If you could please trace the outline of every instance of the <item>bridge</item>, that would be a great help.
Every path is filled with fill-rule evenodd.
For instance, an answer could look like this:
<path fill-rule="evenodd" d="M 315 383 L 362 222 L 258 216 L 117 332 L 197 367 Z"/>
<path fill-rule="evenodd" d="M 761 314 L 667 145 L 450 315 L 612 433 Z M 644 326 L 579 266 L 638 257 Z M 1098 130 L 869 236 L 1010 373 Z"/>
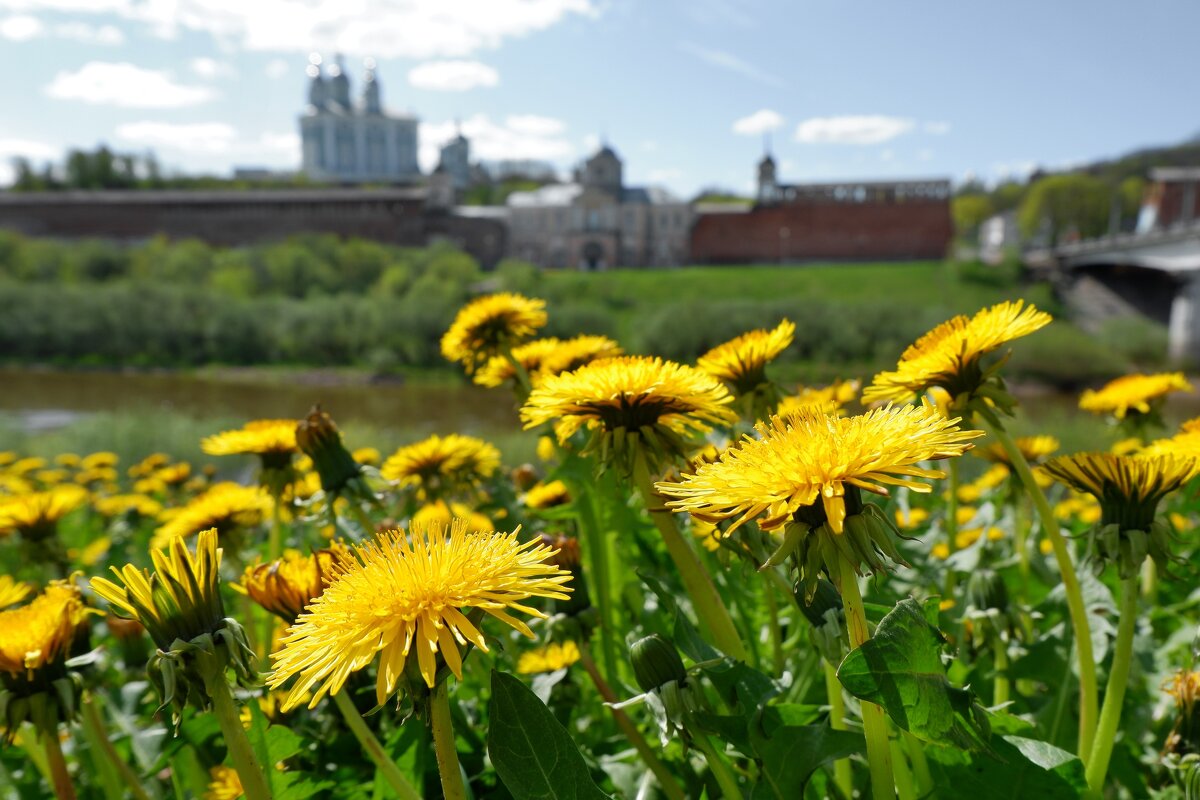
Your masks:
<path fill-rule="evenodd" d="M 1200 366 L 1200 219 L 1182 219 L 1163 227 L 1066 243 L 1050 248 L 1027 251 L 1023 257 L 1031 267 L 1047 270 L 1073 314 L 1084 328 L 1097 328 L 1105 321 L 1120 316 L 1139 315 L 1165 325 L 1168 333 L 1168 352 L 1171 360 L 1185 366 Z"/>

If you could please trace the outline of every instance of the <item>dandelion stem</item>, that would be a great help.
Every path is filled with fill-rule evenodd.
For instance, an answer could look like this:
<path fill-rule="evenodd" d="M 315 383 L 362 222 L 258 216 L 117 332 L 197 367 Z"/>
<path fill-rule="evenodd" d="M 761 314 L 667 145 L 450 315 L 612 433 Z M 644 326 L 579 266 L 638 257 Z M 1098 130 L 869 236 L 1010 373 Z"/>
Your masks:
<path fill-rule="evenodd" d="M 899 800 L 917 800 L 918 795 L 915 786 L 915 782 L 903 749 L 899 740 L 890 740 L 890 748 L 893 760 L 896 789 Z"/>
<path fill-rule="evenodd" d="M 129 765 L 116 750 L 109 737 L 94 695 L 89 695 L 82 701 L 82 713 L 84 729 L 90 731 L 91 741 L 101 750 L 104 757 L 116 770 L 124 784 L 124 790 L 136 800 L 151 800 L 142 786 L 139 778 Z"/>
<path fill-rule="evenodd" d="M 1014 513 L 1015 545 L 1017 552 L 1022 582 L 1022 599 L 1028 599 L 1030 574 L 1031 570 L 1028 543 L 1030 527 L 1028 499 L 1023 492 L 1014 500 Z"/>
<path fill-rule="evenodd" d="M 599 634 L 604 672 L 610 679 L 617 674 L 616 626 L 611 588 L 609 555 L 605 540 L 607 535 L 600 526 L 593 493 L 583 484 L 574 484 L 570 487 L 573 496 L 577 497 L 578 518 L 587 549 L 591 570 L 589 588 L 594 589 L 599 613 Z"/>
<path fill-rule="evenodd" d="M 434 690 L 430 702 L 430 717 L 436 757 L 445 800 L 466 800 L 467 796 L 458 759 L 449 702 L 447 681 L 443 680 Z"/>
<path fill-rule="evenodd" d="M 406 778 L 367 725 L 351 699 L 344 686 L 342 690 L 333 695 L 334 702 L 354 736 L 391 787 L 397 796 L 403 800 L 421 800 L 421 796 Z"/>
<path fill-rule="evenodd" d="M 907 731 L 899 731 L 900 737 L 903 741 L 911 761 L 918 797 L 931 797 L 934 787 L 934 783 L 924 751 L 925 744 Z"/>
<path fill-rule="evenodd" d="M 653 486 L 644 455 L 639 452 L 634 463 L 634 480 L 641 494 L 647 510 L 659 530 L 695 608 L 700 621 L 710 632 L 716 645 L 727 655 L 737 660 L 747 661 L 747 652 L 730 615 L 712 580 L 696 553 L 681 536 L 671 511 L 664 506 Z"/>
<path fill-rule="evenodd" d="M 1007 672 L 1008 668 L 1007 647 L 1005 642 L 997 641 L 993 649 L 995 674 L 994 679 L 993 705 L 998 706 L 1009 701 L 1010 697 L 1010 683 Z"/>
<path fill-rule="evenodd" d="M 42 737 L 49 770 L 56 797 L 60 800 L 76 800 L 76 795 L 61 747 L 56 724 L 40 731 Z"/>
<path fill-rule="evenodd" d="M 958 492 L 960 480 L 958 459 L 950 459 L 947 466 L 948 480 L 948 501 L 944 527 L 946 532 L 948 553 L 952 554 L 957 550 L 958 528 Z M 956 581 L 956 574 L 953 568 L 947 568 L 945 573 L 943 595 L 947 598 L 953 598 Z"/>
<path fill-rule="evenodd" d="M 517 381 L 517 385 L 520 402 L 523 404 L 531 392 L 532 388 L 532 384 L 530 376 L 524 365 L 516 358 L 510 345 L 506 343 L 501 348 L 503 354 L 513 368 Z"/>
<path fill-rule="evenodd" d="M 833 730 L 842 731 L 847 730 L 845 719 L 845 703 L 841 685 L 837 678 L 835 667 L 823 658 L 822 661 L 827 694 L 830 707 L 830 726 Z M 850 760 L 844 758 L 834 761 L 834 780 L 843 797 L 848 799 L 853 797 L 853 776 Z"/>
<path fill-rule="evenodd" d="M 785 665 L 785 655 L 783 651 L 783 639 L 777 599 L 773 587 L 767 585 L 763 587 L 767 606 L 769 634 L 772 650 L 772 666 L 774 675 L 782 676 Z"/>
<path fill-rule="evenodd" d="M 207 693 L 213 704 L 213 712 L 221 729 L 229 754 L 240 780 L 247 800 L 271 800 L 272 792 L 264 772 L 242 726 L 232 692 L 225 676 L 224 666 L 214 657 L 214 663 L 206 664 L 200 669 Z"/>
<path fill-rule="evenodd" d="M 895 796 L 895 785 L 891 760 L 887 722 L 883 708 L 873 703 L 861 701 L 861 711 L 871 778 L 872 797 L 876 800 L 893 800 Z M 854 563 L 842 556 L 839 560 L 840 590 L 843 598 L 849 639 L 852 648 L 857 648 L 870 639 L 864 605 L 858 585 L 858 578 Z"/>
<path fill-rule="evenodd" d="M 1090 790 L 1098 793 L 1102 791 L 1120 721 L 1123 703 L 1132 661 L 1134 633 L 1136 629 L 1139 585 L 1135 575 L 1121 580 L 1121 591 L 1118 612 L 1118 627 L 1113 660 L 1091 755 L 1087 763 L 1086 776 Z"/>
<path fill-rule="evenodd" d="M 1060 530 L 1052 509 L 1033 476 L 1028 463 L 1012 438 L 996 416 L 987 410 L 980 410 L 984 425 L 1007 453 L 1011 464 L 1020 477 L 1038 513 L 1042 529 L 1052 545 L 1062 580 L 1074 633 L 1080 684 L 1079 738 L 1078 755 L 1085 765 L 1089 762 L 1098 716 L 1098 691 L 1095 661 L 1090 629 L 1081 589 L 1066 541 Z"/>
<path fill-rule="evenodd" d="M 698 749 L 703 753 L 710 769 L 720 788 L 723 797 L 732 800 L 737 800 L 742 797 L 742 793 L 738 785 L 736 777 L 722 755 L 717 752 L 708 736 L 700 733 L 693 737 L 693 741 Z"/>
<path fill-rule="evenodd" d="M 685 795 L 666 766 L 658 757 L 629 717 L 622 709 L 612 707 L 619 699 L 600 673 L 587 645 L 581 645 L 580 650 L 582 664 L 604 702 L 608 704 L 615 722 L 633 746 L 654 776 L 662 792 L 671 800 L 684 800 Z"/>

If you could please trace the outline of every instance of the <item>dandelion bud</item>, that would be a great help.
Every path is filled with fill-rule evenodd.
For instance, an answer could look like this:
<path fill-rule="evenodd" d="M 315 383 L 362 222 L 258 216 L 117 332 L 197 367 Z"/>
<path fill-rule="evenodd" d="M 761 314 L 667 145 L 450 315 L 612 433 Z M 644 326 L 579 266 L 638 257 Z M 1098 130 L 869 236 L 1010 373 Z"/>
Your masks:
<path fill-rule="evenodd" d="M 682 685 L 686 680 L 686 671 L 680 657 L 673 644 L 657 634 L 653 634 L 634 643 L 631 648 L 631 659 L 637 683 L 643 692 L 652 692 L 672 682 Z"/>
<path fill-rule="evenodd" d="M 519 491 L 527 491 L 532 487 L 537 484 L 538 480 L 536 471 L 531 464 L 525 463 L 513 469 L 511 475 L 512 481 Z"/>
<path fill-rule="evenodd" d="M 344 446 L 341 433 L 329 414 L 314 406 L 306 418 L 296 426 L 296 443 L 300 450 L 311 459 L 321 481 L 322 489 L 328 493 L 338 493 L 353 479 L 360 475 L 361 467 Z"/>

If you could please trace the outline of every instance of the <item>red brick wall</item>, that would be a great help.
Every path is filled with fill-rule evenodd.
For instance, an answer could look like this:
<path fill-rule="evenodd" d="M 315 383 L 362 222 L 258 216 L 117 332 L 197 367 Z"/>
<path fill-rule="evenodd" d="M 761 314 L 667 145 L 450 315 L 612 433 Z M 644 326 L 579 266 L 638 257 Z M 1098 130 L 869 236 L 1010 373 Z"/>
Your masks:
<path fill-rule="evenodd" d="M 1159 208 L 1157 223 L 1159 227 L 1168 227 L 1183 220 L 1185 210 L 1184 206 L 1185 182 L 1172 181 L 1155 187 L 1159 193 Z M 1192 182 L 1194 195 L 1193 207 L 1191 211 L 1193 219 L 1200 218 L 1200 182 Z"/>
<path fill-rule="evenodd" d="M 870 260 L 939 259 L 945 256 L 954 234 L 947 201 L 911 201 L 896 203 L 796 203 L 759 207 L 745 213 L 703 214 L 696 219 L 691 236 L 691 262 L 696 263 L 770 263 L 823 260 Z"/>
<path fill-rule="evenodd" d="M 320 232 L 368 239 L 405 246 L 422 246 L 437 238 L 450 239 L 490 268 L 502 257 L 507 241 L 507 227 L 498 220 L 459 217 L 427 211 L 420 195 L 371 198 L 367 192 L 357 197 L 339 196 L 338 191 L 296 193 L 289 196 L 281 189 L 278 193 L 228 194 L 214 199 L 213 193 L 145 193 L 143 198 L 132 192 L 106 198 L 104 193 L 22 195 L 14 193 L 0 196 L 0 228 L 13 229 L 28 235 L 61 238 L 91 237 L 122 240 L 140 240 L 160 233 L 172 238 L 198 238 L 213 244 L 231 246 L 281 239 L 295 233 Z"/>

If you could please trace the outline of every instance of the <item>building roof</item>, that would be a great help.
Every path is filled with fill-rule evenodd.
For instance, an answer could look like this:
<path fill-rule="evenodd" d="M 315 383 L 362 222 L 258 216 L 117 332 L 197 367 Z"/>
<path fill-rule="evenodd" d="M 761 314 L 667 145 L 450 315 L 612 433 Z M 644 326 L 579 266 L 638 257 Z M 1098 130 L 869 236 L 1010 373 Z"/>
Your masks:
<path fill-rule="evenodd" d="M 354 189 L 324 188 L 304 189 L 281 189 L 262 190 L 115 190 L 36 192 L 0 192 L 0 205 L 90 205 L 101 203 L 120 205 L 171 204 L 204 204 L 271 203 L 278 204 L 324 202 L 399 201 L 425 200 L 425 190 L 420 188 Z"/>
<path fill-rule="evenodd" d="M 651 187 L 626 187 L 622 190 L 621 203 L 658 205 L 678 203 L 682 202 L 663 187 L 649 186 Z"/>
<path fill-rule="evenodd" d="M 570 206 L 582 191 L 582 186 L 576 182 L 565 184 L 549 184 L 530 191 L 514 192 L 508 196 L 506 204 L 511 207 Z"/>
<path fill-rule="evenodd" d="M 1150 169 L 1149 173 L 1151 180 L 1163 182 L 1187 182 L 1200 181 L 1200 167 L 1159 167 Z"/>

